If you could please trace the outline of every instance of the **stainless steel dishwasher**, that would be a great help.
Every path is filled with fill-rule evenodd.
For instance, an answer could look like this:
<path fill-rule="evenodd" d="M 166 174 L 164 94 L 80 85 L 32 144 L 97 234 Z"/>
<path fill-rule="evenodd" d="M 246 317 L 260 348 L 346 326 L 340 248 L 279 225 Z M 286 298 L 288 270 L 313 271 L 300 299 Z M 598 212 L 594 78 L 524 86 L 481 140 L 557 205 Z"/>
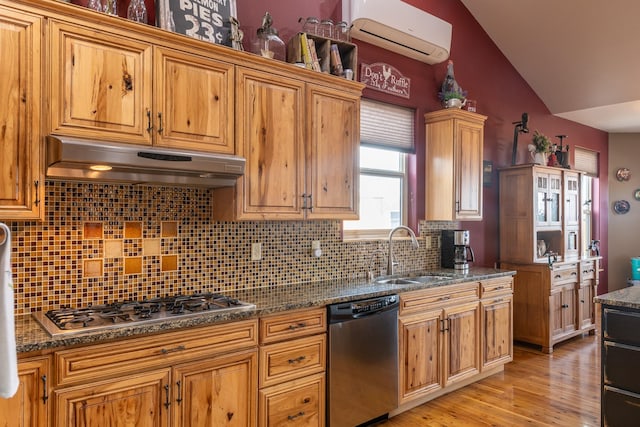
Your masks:
<path fill-rule="evenodd" d="M 329 427 L 352 427 L 375 420 L 385 419 L 390 411 L 397 407 L 398 385 L 398 331 L 397 320 L 399 301 L 397 294 L 369 299 L 330 305 L 328 309 L 329 321 L 329 347 L 327 401 Z"/>

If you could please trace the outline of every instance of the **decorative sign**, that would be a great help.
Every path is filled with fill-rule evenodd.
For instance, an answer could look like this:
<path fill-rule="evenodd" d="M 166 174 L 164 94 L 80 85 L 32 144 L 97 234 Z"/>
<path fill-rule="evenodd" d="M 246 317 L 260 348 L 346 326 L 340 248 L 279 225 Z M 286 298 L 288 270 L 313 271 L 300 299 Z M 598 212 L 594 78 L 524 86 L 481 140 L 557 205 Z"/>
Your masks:
<path fill-rule="evenodd" d="M 232 20 L 236 20 L 237 13 L 236 6 L 236 0 L 158 0 L 158 21 L 161 28 L 213 43 L 232 46 L 231 34 Z"/>
<path fill-rule="evenodd" d="M 360 81 L 372 89 L 398 96 L 406 98 L 410 98 L 410 86 L 411 80 L 403 75 L 397 68 L 385 63 L 375 63 L 370 65 L 366 64 L 361 64 L 360 77 Z"/>

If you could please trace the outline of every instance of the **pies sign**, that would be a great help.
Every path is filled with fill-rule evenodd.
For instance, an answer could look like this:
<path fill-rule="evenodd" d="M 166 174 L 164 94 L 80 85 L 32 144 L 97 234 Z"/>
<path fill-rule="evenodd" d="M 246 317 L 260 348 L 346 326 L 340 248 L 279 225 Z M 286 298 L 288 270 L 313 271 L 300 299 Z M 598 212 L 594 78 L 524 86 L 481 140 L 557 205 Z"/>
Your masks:
<path fill-rule="evenodd" d="M 360 77 L 360 81 L 372 89 L 405 98 L 410 98 L 410 78 L 403 76 L 401 72 L 391 65 L 381 62 L 372 64 L 361 64 Z"/>

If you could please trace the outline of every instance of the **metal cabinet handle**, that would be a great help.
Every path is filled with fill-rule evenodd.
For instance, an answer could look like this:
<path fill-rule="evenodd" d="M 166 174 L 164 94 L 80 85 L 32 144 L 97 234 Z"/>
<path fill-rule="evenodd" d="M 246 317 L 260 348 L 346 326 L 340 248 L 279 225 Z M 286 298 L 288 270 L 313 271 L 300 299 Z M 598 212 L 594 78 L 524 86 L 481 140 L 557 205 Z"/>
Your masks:
<path fill-rule="evenodd" d="M 152 132 L 153 128 L 151 116 L 151 112 L 148 108 L 146 112 L 146 113 L 148 121 L 147 132 L 150 133 Z"/>
<path fill-rule="evenodd" d="M 568 304 L 564 304 L 560 307 L 564 309 L 569 307 L 569 305 Z"/>
<path fill-rule="evenodd" d="M 39 193 L 39 181 L 37 180 L 35 181 L 34 182 L 36 195 L 35 200 L 35 206 L 39 206 L 40 202 Z"/>
<path fill-rule="evenodd" d="M 561 278 L 561 275 L 556 275 L 555 274 L 554 279 L 558 279 Z"/>
<path fill-rule="evenodd" d="M 308 325 L 304 322 L 300 322 L 294 325 L 289 325 L 288 329 L 290 330 L 294 330 L 299 328 L 303 328 L 307 326 Z"/>
<path fill-rule="evenodd" d="M 162 354 L 166 354 L 185 350 L 185 346 L 184 345 L 180 345 L 176 347 L 171 349 L 167 349 L 163 348 L 160 350 Z"/>
<path fill-rule="evenodd" d="M 288 416 L 288 420 L 295 420 L 297 418 L 301 417 L 305 415 L 305 412 L 301 411 L 294 415 L 290 415 Z"/>
<path fill-rule="evenodd" d="M 42 398 L 43 404 L 47 404 L 46 403 L 49 397 L 48 394 L 47 380 L 47 376 L 42 374 L 41 379 L 43 383 L 43 393 Z"/>
<path fill-rule="evenodd" d="M 306 358 L 306 356 L 300 356 L 294 359 L 288 359 L 288 363 L 291 364 L 299 363 L 305 360 Z"/>
<path fill-rule="evenodd" d="M 181 381 L 177 381 L 176 383 L 177 387 L 177 396 L 176 401 L 179 405 L 180 404 L 182 400 L 181 393 Z"/>
<path fill-rule="evenodd" d="M 169 393 L 169 388 L 170 388 L 168 384 L 167 383 L 164 387 L 166 395 L 166 397 L 164 405 L 167 410 L 170 406 Z"/>
<path fill-rule="evenodd" d="M 309 194 L 308 197 L 309 201 L 309 205 L 308 210 L 311 212 L 313 212 L 313 203 L 312 194 Z"/>
<path fill-rule="evenodd" d="M 159 125 L 158 129 L 158 133 L 161 134 L 162 134 L 163 131 L 162 114 L 161 112 L 158 112 Z"/>

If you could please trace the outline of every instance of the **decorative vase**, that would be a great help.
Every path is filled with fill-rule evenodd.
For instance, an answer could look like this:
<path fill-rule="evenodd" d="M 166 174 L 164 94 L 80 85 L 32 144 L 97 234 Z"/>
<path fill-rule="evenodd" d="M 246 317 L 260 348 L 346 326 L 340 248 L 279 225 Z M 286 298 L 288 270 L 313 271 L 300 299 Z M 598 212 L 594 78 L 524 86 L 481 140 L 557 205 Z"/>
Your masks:
<path fill-rule="evenodd" d="M 547 156 L 549 154 L 542 152 L 536 152 L 534 155 L 534 163 L 541 165 L 545 165 L 546 166 L 548 161 Z"/>
<path fill-rule="evenodd" d="M 444 102 L 445 109 L 446 108 L 456 108 L 460 109 L 466 103 L 466 99 L 464 103 L 461 99 L 457 98 L 453 98 Z"/>

